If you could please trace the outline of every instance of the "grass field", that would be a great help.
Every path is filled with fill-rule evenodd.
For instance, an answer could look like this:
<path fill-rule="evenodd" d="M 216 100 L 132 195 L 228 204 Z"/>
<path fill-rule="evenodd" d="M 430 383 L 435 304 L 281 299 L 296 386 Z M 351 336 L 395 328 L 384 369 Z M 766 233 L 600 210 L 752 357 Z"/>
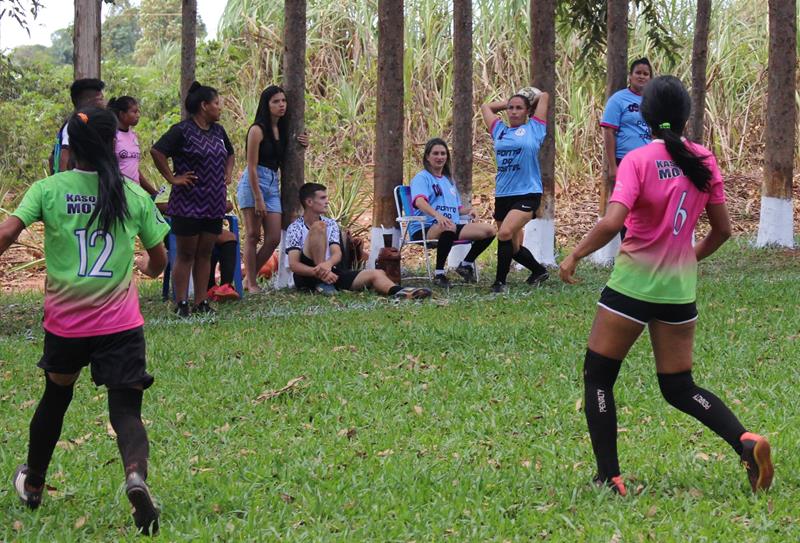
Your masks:
<path fill-rule="evenodd" d="M 587 333 L 607 271 L 581 267 L 582 284 L 570 288 L 554 280 L 535 291 L 524 286 L 519 272 L 508 296 L 492 299 L 487 286 L 455 288 L 429 302 L 399 304 L 360 293 L 327 298 L 275 292 L 222 307 L 214 320 L 184 322 L 172 318 L 152 282 L 142 288 L 150 369 L 157 381 L 145 396 L 144 416 L 151 440 L 151 486 L 163 507 L 160 541 L 171 541 L 737 541 L 796 541 L 800 539 L 798 394 L 800 350 L 799 253 L 755 251 L 739 240 L 702 265 L 698 303 L 701 315 L 696 348 L 695 380 L 724 397 L 749 429 L 767 434 L 773 445 L 776 476 L 771 493 L 753 498 L 736 456 L 723 441 L 661 399 L 646 336 L 639 342 L 626 362 L 617 385 L 621 462 L 631 495 L 621 499 L 590 485 L 594 465 L 583 413 L 581 368 Z M 106 394 L 82 375 L 49 474 L 50 492 L 38 512 L 25 511 L 8 482 L 17 464 L 25 459 L 28 424 L 44 384 L 34 365 L 41 351 L 41 295 L 21 294 L 0 298 L 0 425 L 4 428 L 0 453 L 0 541 L 115 541 L 136 539 L 122 485 L 122 470 L 114 440 L 107 433 Z M 268 393 L 303 375 L 290 390 L 270 398 Z"/>

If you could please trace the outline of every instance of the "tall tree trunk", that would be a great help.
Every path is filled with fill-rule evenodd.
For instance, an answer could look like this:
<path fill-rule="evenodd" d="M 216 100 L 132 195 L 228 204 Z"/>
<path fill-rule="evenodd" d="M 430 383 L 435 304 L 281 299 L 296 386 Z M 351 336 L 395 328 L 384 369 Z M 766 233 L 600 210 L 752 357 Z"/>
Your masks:
<path fill-rule="evenodd" d="M 470 203 L 472 195 L 472 175 L 473 161 L 472 150 L 474 109 L 473 104 L 473 35 L 472 4 L 471 0 L 454 0 L 453 8 L 454 74 L 453 117 L 453 176 L 465 203 Z"/>
<path fill-rule="evenodd" d="M 74 0 L 74 34 L 73 38 L 74 60 L 74 79 L 91 78 L 100 78 L 101 74 L 100 62 L 101 52 L 101 0 Z"/>
<path fill-rule="evenodd" d="M 628 0 L 607 0 L 607 48 L 606 59 L 607 65 L 606 100 L 619 90 L 625 88 L 628 82 L 628 71 L 627 67 L 628 59 L 628 14 L 629 4 Z M 610 186 L 607 172 L 608 164 L 604 163 L 603 183 L 601 184 L 600 205 L 600 215 L 604 216 L 608 198 L 613 187 Z M 613 156 L 608 158 L 613 160 Z"/>
<path fill-rule="evenodd" d="M 797 64 L 797 43 L 796 0 L 769 0 L 769 47 L 767 117 L 766 122 L 764 175 L 759 228 L 757 242 L 758 246 L 775 245 L 793 248 L 793 227 L 792 182 L 795 145 L 796 115 L 795 93 L 796 89 L 795 77 Z"/>
<path fill-rule="evenodd" d="M 182 0 L 181 55 L 181 68 L 180 91 L 182 117 L 187 119 L 188 113 L 185 107 L 185 99 L 189 88 L 195 79 L 196 63 L 197 19 L 197 0 Z"/>
<path fill-rule="evenodd" d="M 525 231 L 525 244 L 539 261 L 546 265 L 555 265 L 555 227 L 554 223 L 555 187 L 555 112 L 557 100 L 556 95 L 556 57 L 555 53 L 556 39 L 555 24 L 556 0 L 531 0 L 529 10 L 531 33 L 530 37 L 531 53 L 529 68 L 533 85 L 550 94 L 550 100 L 547 117 L 547 135 L 540 149 L 539 158 L 543 189 L 541 204 L 537 214 L 537 219 L 527 224 Z"/>
<path fill-rule="evenodd" d="M 390 233 L 383 228 L 395 230 L 396 216 L 393 193 L 394 187 L 401 184 L 403 180 L 403 157 L 404 153 L 403 134 L 404 83 L 403 76 L 404 32 L 404 17 L 403 0 L 378 0 L 378 70 L 374 183 L 373 214 L 373 227 L 369 265 L 373 265 L 378 249 L 384 245 L 382 235 Z"/>
<path fill-rule="evenodd" d="M 702 143 L 704 132 L 704 121 L 706 86 L 706 77 L 709 27 L 711 14 L 711 0 L 697 0 L 697 6 L 692 58 L 692 89 L 691 93 L 692 109 L 688 125 L 688 137 L 695 142 Z"/>
<path fill-rule="evenodd" d="M 306 0 L 285 0 L 284 19 L 284 47 L 283 70 L 284 74 L 283 87 L 287 100 L 287 112 L 289 139 L 284 162 L 281 171 L 281 195 L 283 214 L 283 230 L 302 212 L 297 193 L 304 182 L 304 164 L 305 150 L 298 142 L 296 137 L 305 131 L 305 98 L 306 34 L 307 21 Z"/>

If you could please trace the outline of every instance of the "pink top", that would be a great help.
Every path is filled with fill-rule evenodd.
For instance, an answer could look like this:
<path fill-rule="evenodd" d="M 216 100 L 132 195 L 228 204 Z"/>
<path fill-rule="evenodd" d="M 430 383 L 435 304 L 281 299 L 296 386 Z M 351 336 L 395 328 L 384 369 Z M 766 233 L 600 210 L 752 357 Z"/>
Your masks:
<path fill-rule="evenodd" d="M 700 145 L 687 141 L 686 146 L 697 155 L 708 157 L 706 163 L 712 174 L 708 192 L 700 192 L 672 160 L 662 139 L 627 153 L 619 166 L 616 183 L 610 202 L 617 202 L 626 206 L 630 211 L 625 222 L 627 231 L 608 286 L 633 298 L 656 303 L 689 303 L 695 301 L 697 261 L 692 242 L 695 225 L 708 204 L 723 204 L 725 200 L 722 177 L 715 158 L 711 152 Z"/>
<path fill-rule="evenodd" d="M 126 131 L 118 130 L 116 135 L 115 150 L 118 160 L 120 169 L 123 175 L 137 183 L 140 183 L 139 177 L 140 149 L 137 134 L 130 128 Z"/>

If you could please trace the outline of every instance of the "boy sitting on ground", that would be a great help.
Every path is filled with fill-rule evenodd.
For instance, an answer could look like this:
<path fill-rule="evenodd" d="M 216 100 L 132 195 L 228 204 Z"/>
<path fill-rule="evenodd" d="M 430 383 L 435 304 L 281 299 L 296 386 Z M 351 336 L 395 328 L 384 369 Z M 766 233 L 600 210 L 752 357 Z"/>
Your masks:
<path fill-rule="evenodd" d="M 342 257 L 340 230 L 338 224 L 333 219 L 323 216 L 328 210 L 328 198 L 326 186 L 315 183 L 306 183 L 299 189 L 299 197 L 304 213 L 288 227 L 286 235 L 286 251 L 290 269 L 293 273 L 295 286 L 299 289 L 331 294 L 339 290 L 358 291 L 371 288 L 377 293 L 403 299 L 415 299 L 431 297 L 431 290 L 426 288 L 403 288 L 389 279 L 383 270 L 344 270 L 339 267 Z"/>

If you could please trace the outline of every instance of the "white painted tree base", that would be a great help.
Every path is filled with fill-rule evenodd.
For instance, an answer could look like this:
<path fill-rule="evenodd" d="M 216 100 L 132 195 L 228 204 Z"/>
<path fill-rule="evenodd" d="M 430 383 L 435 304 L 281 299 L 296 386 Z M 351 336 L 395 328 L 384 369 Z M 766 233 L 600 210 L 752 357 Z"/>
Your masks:
<path fill-rule="evenodd" d="M 793 209 L 792 200 L 773 197 L 763 196 L 761 202 L 760 220 L 756 243 L 757 247 L 776 246 L 794 248 L 793 217 Z"/>
<path fill-rule="evenodd" d="M 547 267 L 556 267 L 555 252 L 555 223 L 553 219 L 534 219 L 526 224 L 524 231 L 523 246 L 529 249 L 538 262 Z"/>
<path fill-rule="evenodd" d="M 366 265 L 366 269 L 375 269 L 375 260 L 377 259 L 380 249 L 384 247 L 384 241 L 383 234 L 392 234 L 392 247 L 399 247 L 400 235 L 399 229 L 393 228 L 373 227 L 371 231 L 370 253 Z"/>
<path fill-rule="evenodd" d="M 293 276 L 289 267 L 288 258 L 284 249 L 284 245 L 286 236 L 286 231 L 282 229 L 281 236 L 281 240 L 277 250 L 279 251 L 279 260 L 277 277 L 273 282 L 274 288 L 279 289 L 294 287 Z"/>
<path fill-rule="evenodd" d="M 613 266 L 616 257 L 620 250 L 621 242 L 619 235 L 615 235 L 605 246 L 592 253 L 588 257 L 588 261 L 596 265 L 607 267 Z"/>

